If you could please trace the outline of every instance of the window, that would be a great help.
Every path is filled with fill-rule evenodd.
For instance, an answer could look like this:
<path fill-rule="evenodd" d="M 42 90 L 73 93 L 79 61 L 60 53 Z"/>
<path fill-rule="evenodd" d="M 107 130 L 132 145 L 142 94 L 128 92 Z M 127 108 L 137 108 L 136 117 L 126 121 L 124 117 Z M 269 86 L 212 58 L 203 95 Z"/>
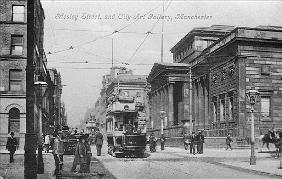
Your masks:
<path fill-rule="evenodd" d="M 233 115 L 234 117 L 233 112 L 233 97 L 229 97 L 229 107 L 228 105 L 229 109 L 229 120 L 233 120 Z"/>
<path fill-rule="evenodd" d="M 24 6 L 22 5 L 13 5 L 12 8 L 12 21 L 17 22 L 24 22 L 25 15 L 24 12 Z"/>
<path fill-rule="evenodd" d="M 217 102 L 213 102 L 213 121 L 216 122 L 217 120 Z"/>
<path fill-rule="evenodd" d="M 261 96 L 261 116 L 264 117 L 270 117 L 270 97 L 268 96 Z"/>
<path fill-rule="evenodd" d="M 9 120 L 8 129 L 8 133 L 13 132 L 17 133 L 20 132 L 20 113 L 19 109 L 15 108 L 11 108 L 9 111 Z"/>
<path fill-rule="evenodd" d="M 11 55 L 22 55 L 23 53 L 23 36 L 21 35 L 12 35 L 11 38 Z"/>
<path fill-rule="evenodd" d="M 9 80 L 10 91 L 21 91 L 22 89 L 22 70 L 10 70 L 9 78 L 10 82 Z"/>
<path fill-rule="evenodd" d="M 224 121 L 225 119 L 224 115 L 225 103 L 224 99 L 220 100 L 220 121 Z"/>

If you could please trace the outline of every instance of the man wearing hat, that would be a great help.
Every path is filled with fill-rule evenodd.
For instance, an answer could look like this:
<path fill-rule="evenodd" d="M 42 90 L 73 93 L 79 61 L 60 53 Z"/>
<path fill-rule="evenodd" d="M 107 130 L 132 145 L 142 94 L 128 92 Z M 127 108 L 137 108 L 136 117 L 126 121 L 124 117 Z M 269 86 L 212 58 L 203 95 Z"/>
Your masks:
<path fill-rule="evenodd" d="M 200 130 L 199 133 L 199 154 L 203 154 L 203 147 L 205 136 L 204 138 L 203 130 Z"/>
<path fill-rule="evenodd" d="M 190 151 L 191 155 L 193 153 L 195 156 L 195 151 L 196 137 L 195 133 L 193 130 L 191 137 Z"/>
<path fill-rule="evenodd" d="M 10 135 L 12 137 L 9 137 L 6 144 L 6 148 L 10 153 L 10 163 L 14 162 L 14 158 L 13 157 L 17 147 L 18 143 L 16 139 L 15 137 L 14 139 L 14 132 L 11 132 Z"/>
<path fill-rule="evenodd" d="M 103 143 L 103 137 L 102 133 L 100 133 L 99 129 L 98 129 L 94 137 L 94 142 L 96 146 L 97 152 L 97 156 L 101 156 L 101 150 Z"/>
<path fill-rule="evenodd" d="M 55 163 L 55 167 L 56 167 L 54 172 L 54 176 L 55 174 L 56 176 L 61 173 L 62 168 L 63 164 L 63 155 L 64 151 L 63 146 L 63 142 L 61 138 L 62 138 L 62 132 L 60 131 L 58 132 L 56 132 L 52 135 L 55 137 L 53 147 L 53 152 Z"/>

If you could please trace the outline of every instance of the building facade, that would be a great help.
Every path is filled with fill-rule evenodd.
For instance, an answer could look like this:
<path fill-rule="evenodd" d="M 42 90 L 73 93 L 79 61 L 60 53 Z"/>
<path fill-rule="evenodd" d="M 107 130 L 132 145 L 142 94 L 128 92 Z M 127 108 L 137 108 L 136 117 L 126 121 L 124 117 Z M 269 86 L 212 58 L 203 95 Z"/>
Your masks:
<path fill-rule="evenodd" d="M 142 75 L 133 75 L 132 71 L 124 68 L 111 68 L 111 80 L 106 90 L 107 99 L 106 108 L 106 131 L 125 131 L 125 125 L 129 124 L 131 123 L 137 130 L 137 128 L 143 131 L 146 131 L 146 122 L 149 115 L 148 114 L 149 111 L 147 103 L 147 93 L 146 89 L 147 87 L 146 76 Z"/>
<path fill-rule="evenodd" d="M 189 78 L 188 74 L 189 70 L 189 65 L 182 63 L 155 63 L 147 79 L 151 86 L 151 90 L 148 94 L 150 107 L 150 117 L 148 122 L 149 126 L 148 131 L 157 133 L 157 136 L 160 136 L 160 130 L 162 125 L 164 127 L 164 131 L 163 131 L 166 136 L 174 137 L 178 136 L 182 132 L 183 124 L 188 122 L 189 118 Z M 165 112 L 164 120 L 161 120 L 161 111 Z"/>
<path fill-rule="evenodd" d="M 23 149 L 25 144 L 26 122 L 26 105 L 27 101 L 26 94 L 27 78 L 26 74 L 27 64 L 27 11 L 27 0 L 0 0 L 0 84 L 0 148 L 5 148 L 7 138 L 10 132 L 14 132 L 19 142 L 19 149 Z M 33 81 L 29 86 L 34 99 L 33 113 L 34 117 L 35 132 L 41 133 L 45 134 L 49 127 L 49 122 L 53 113 L 52 109 L 53 107 L 53 82 L 47 69 L 47 59 L 43 48 L 44 32 L 44 21 L 45 17 L 43 9 L 39 0 L 34 2 L 35 6 L 35 12 L 33 34 L 33 41 L 32 46 L 28 47 L 33 49 L 34 53 L 32 60 L 33 66 Z M 47 89 L 41 98 L 33 82 L 37 82 L 39 81 L 43 81 L 47 83 Z"/>
<path fill-rule="evenodd" d="M 26 47 L 27 34 L 26 31 L 26 1 L 9 1 L 1 0 L 0 3 L 1 4 L 0 9 L 1 14 L 0 19 L 0 124 L 1 122 L 0 131 L 0 145 L 5 146 L 8 135 L 11 131 L 15 131 L 15 135 L 18 139 L 22 149 L 24 145 L 24 139 L 26 120 L 25 91 L 26 93 L 25 84 L 25 71 L 27 54 Z"/>
<path fill-rule="evenodd" d="M 62 91 L 63 88 L 61 76 L 57 69 L 53 68 L 52 69 L 48 69 L 48 71 L 50 78 L 50 84 L 49 91 L 50 93 L 49 100 L 52 105 L 49 107 L 50 109 L 49 123 L 51 131 L 52 130 L 61 130 L 62 128 L 62 126 L 67 126 L 67 123 L 65 110 L 65 106 L 62 101 L 61 99 Z"/>
<path fill-rule="evenodd" d="M 213 26 L 204 28 L 195 28 L 176 44 L 171 50 L 173 54 L 173 61 L 176 63 L 187 63 L 191 67 L 192 73 L 192 103 L 187 102 L 192 108 L 193 130 L 201 129 L 205 131 L 205 135 L 209 137 L 223 137 L 230 133 L 238 138 L 249 138 L 250 134 L 250 104 L 246 96 L 247 91 L 254 88 L 259 91 L 260 95 L 255 106 L 255 136 L 266 133 L 271 128 L 282 129 L 282 123 L 281 119 L 282 111 L 282 101 L 281 74 L 282 62 L 281 58 L 282 28 L 270 26 L 259 26 L 255 28 L 223 26 Z M 176 135 L 182 136 L 181 130 L 178 130 Z M 159 119 L 153 115 L 153 120 L 158 121 Z M 153 99 L 152 106 L 158 104 Z M 174 86 L 174 91 L 177 91 L 179 87 Z M 165 78 L 164 74 L 161 78 Z M 152 69 L 151 73 L 155 70 Z"/>

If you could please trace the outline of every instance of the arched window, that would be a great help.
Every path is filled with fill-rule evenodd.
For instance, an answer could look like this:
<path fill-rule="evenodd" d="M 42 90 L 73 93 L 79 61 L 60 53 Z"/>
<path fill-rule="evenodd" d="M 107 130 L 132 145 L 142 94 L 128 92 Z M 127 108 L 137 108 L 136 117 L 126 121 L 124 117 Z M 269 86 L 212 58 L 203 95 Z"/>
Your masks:
<path fill-rule="evenodd" d="M 9 133 L 13 131 L 13 132 L 18 133 L 20 130 L 20 113 L 19 109 L 15 108 L 11 108 L 9 111 L 9 118 L 8 131 Z"/>

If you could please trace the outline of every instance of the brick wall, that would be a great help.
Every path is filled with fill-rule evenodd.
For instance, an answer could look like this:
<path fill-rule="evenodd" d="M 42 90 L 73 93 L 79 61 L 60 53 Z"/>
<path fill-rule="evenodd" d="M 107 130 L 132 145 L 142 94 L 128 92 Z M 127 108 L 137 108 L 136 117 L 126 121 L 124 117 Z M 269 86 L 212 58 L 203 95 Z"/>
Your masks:
<path fill-rule="evenodd" d="M 0 21 L 2 21 L 11 22 L 12 20 L 12 5 L 24 5 L 25 7 L 25 13 L 26 15 L 27 13 L 27 8 L 26 10 L 27 2 L 26 0 L 0 0 Z M 27 19 L 27 17 L 25 14 L 25 23 Z"/>
<path fill-rule="evenodd" d="M 1 128 L 0 133 L 0 148 L 5 148 L 6 140 L 8 136 L 8 122 L 9 118 L 8 109 L 12 107 L 17 107 L 20 111 L 20 132 L 15 134 L 19 140 L 20 148 L 23 149 L 24 145 L 24 136 L 26 124 L 25 96 L 26 88 L 26 75 L 25 70 L 26 66 L 27 46 L 27 40 L 26 13 L 26 0 L 19 0 L 15 1 L 11 0 L 0 0 L 0 115 Z M 21 77 L 22 81 L 22 87 L 20 91 L 10 91 L 10 86 L 9 82 L 10 78 L 10 69 L 21 69 L 22 71 Z M 15 56 L 16 55 L 11 55 L 11 35 L 23 35 L 23 54 Z M 12 22 L 12 5 L 24 5 L 25 9 L 24 22 Z"/>

